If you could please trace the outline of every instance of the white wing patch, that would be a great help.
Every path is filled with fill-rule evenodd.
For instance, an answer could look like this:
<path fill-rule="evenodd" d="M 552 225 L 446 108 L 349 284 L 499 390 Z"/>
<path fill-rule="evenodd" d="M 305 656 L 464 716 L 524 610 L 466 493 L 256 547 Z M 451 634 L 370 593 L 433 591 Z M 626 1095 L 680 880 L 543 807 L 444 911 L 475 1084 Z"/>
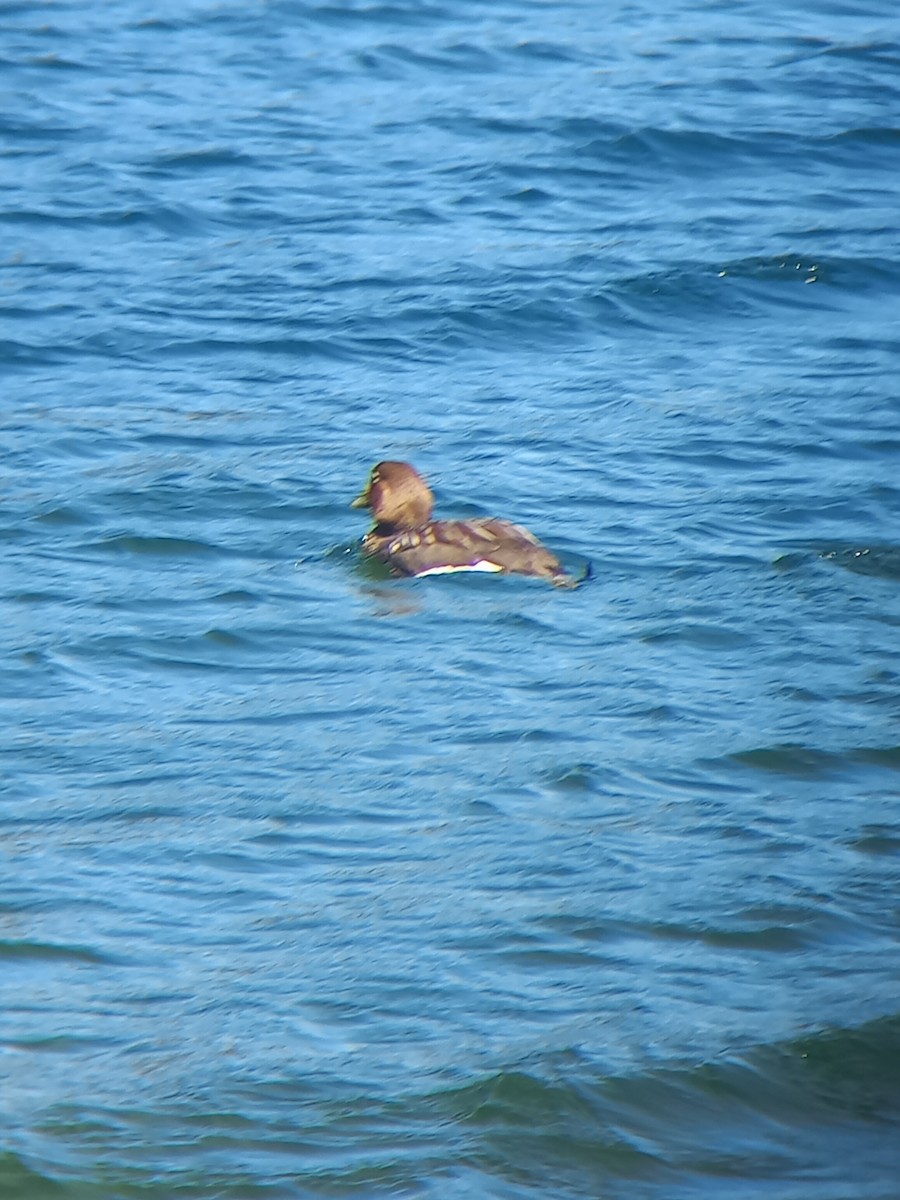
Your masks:
<path fill-rule="evenodd" d="M 415 577 L 422 577 L 464 572 L 501 572 L 504 568 L 487 560 L 479 560 L 471 564 L 463 565 L 442 565 L 417 572 Z"/>

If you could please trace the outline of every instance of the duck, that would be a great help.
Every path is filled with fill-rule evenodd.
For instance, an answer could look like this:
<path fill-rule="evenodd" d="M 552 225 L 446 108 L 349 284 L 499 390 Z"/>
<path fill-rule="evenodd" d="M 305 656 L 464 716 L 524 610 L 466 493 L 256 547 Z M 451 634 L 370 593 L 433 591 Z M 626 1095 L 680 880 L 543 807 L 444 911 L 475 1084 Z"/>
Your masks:
<path fill-rule="evenodd" d="M 426 481 L 410 463 L 399 461 L 381 461 L 373 467 L 362 493 L 350 504 L 353 508 L 370 508 L 375 523 L 361 541 L 363 554 L 387 565 L 394 576 L 420 577 L 462 572 L 486 572 L 523 575 L 546 580 L 558 587 L 576 587 L 579 581 L 566 571 L 559 559 L 526 528 L 498 518 L 455 520 L 432 520 L 434 496 Z"/>

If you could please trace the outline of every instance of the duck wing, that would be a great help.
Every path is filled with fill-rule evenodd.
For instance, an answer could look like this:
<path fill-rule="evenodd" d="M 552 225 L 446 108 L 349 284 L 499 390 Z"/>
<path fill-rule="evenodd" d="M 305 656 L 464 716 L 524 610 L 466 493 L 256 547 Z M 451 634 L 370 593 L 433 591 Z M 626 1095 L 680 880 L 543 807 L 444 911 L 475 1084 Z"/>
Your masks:
<path fill-rule="evenodd" d="M 469 571 L 509 572 L 544 577 L 560 583 L 569 579 L 560 562 L 528 529 L 500 519 L 437 521 L 397 535 L 388 541 L 379 556 L 401 575 L 419 575 Z"/>

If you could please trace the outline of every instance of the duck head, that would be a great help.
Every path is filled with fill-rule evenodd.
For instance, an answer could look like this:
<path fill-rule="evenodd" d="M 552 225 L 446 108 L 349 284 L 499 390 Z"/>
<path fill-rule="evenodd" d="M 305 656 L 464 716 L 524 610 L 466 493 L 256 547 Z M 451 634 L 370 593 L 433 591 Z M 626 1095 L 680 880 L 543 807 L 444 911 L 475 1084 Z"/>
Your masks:
<path fill-rule="evenodd" d="M 385 461 L 377 464 L 373 467 L 364 491 L 350 504 L 355 508 L 370 508 L 377 527 L 385 532 L 416 528 L 428 522 L 433 511 L 434 497 L 426 482 L 411 465 L 405 462 Z"/>

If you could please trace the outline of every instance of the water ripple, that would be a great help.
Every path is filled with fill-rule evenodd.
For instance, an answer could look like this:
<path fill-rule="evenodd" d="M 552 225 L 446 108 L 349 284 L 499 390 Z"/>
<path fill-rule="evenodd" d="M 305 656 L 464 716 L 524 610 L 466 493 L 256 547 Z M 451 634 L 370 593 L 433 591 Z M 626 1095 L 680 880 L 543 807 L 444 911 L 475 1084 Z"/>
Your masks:
<path fill-rule="evenodd" d="M 234 5 L 92 6 L 5 5 L 0 363 L 5 454 L 0 641 L 4 655 L 0 1005 L 3 1009 L 0 1192 L 224 1196 L 423 1192 L 462 1197 L 714 1195 L 722 1191 L 882 1196 L 896 1174 L 897 978 L 897 722 L 900 717 L 896 220 L 898 53 L 892 5 L 749 1 L 728 10 L 525 0 Z M 410 459 L 430 479 L 442 517 L 502 516 L 523 523 L 593 578 L 566 596 L 526 578 L 395 580 L 359 555 L 366 518 L 348 505 L 379 458 Z"/>

